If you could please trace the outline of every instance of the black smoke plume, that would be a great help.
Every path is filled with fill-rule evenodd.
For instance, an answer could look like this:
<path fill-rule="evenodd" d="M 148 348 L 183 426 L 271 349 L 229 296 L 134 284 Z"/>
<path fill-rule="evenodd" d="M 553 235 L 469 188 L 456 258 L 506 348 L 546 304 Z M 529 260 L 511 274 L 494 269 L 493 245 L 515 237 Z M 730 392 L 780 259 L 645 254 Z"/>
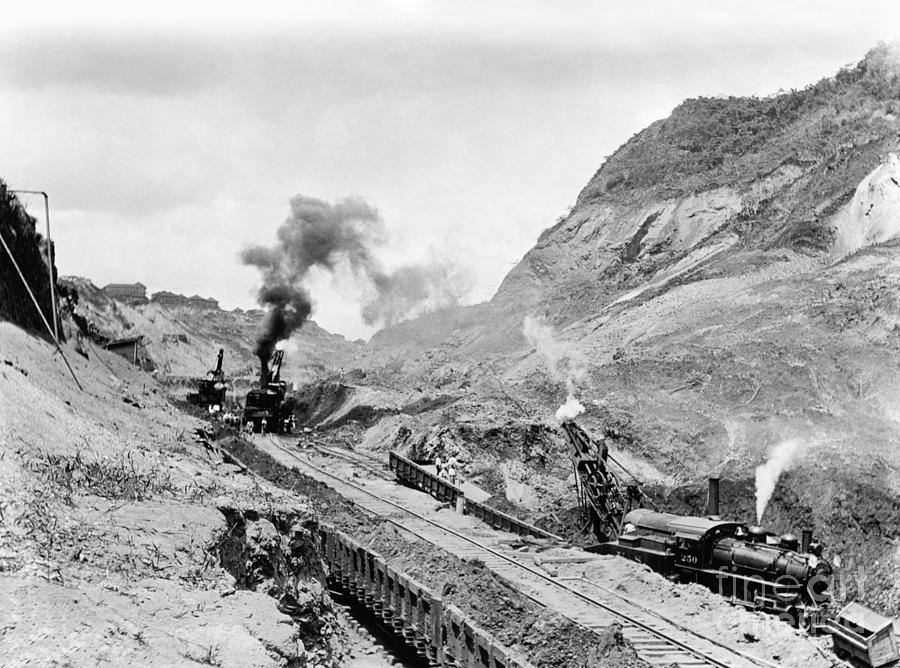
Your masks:
<path fill-rule="evenodd" d="M 394 324 L 413 312 L 454 304 L 468 288 L 468 282 L 451 264 L 408 265 L 389 272 L 384 270 L 373 254 L 374 248 L 387 242 L 388 236 L 383 222 L 377 210 L 359 198 L 348 198 L 333 204 L 319 199 L 298 195 L 291 200 L 291 214 L 277 230 L 277 243 L 271 247 L 257 246 L 246 248 L 241 254 L 242 263 L 260 268 L 264 282 L 258 293 L 258 302 L 270 309 L 255 351 L 264 361 L 270 358 L 277 342 L 287 338 L 302 326 L 312 311 L 312 300 L 305 285 L 310 269 L 318 267 L 334 272 L 339 265 L 345 262 L 354 275 L 365 279 L 372 289 L 363 306 L 362 315 L 367 324 Z"/>

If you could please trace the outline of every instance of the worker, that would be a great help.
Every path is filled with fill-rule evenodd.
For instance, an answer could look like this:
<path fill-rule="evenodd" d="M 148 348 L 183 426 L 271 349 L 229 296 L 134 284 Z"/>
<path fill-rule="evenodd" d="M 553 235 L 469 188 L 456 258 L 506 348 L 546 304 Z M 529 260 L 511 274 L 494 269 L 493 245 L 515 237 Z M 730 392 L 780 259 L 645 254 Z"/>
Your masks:
<path fill-rule="evenodd" d="M 456 467 L 450 463 L 449 459 L 445 469 L 447 478 L 450 483 L 454 485 L 457 483 L 457 474 Z"/>
<path fill-rule="evenodd" d="M 268 419 L 264 418 L 261 421 L 261 434 L 266 434 L 267 430 L 267 420 Z"/>
<path fill-rule="evenodd" d="M 436 473 L 437 477 L 442 477 L 443 471 L 443 463 L 441 458 L 439 454 L 436 455 L 434 460 L 435 468 Z"/>

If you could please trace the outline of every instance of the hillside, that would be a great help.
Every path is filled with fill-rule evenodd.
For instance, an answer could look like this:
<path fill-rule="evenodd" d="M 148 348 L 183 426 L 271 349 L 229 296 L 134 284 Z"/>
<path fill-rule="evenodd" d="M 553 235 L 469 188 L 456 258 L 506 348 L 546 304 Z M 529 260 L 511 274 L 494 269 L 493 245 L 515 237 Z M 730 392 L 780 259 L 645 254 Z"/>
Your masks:
<path fill-rule="evenodd" d="M 215 365 L 219 347 L 225 350 L 223 366 L 227 377 L 243 389 L 255 382 L 259 374 L 259 361 L 253 352 L 254 344 L 262 325 L 262 315 L 237 310 L 195 309 L 187 307 L 166 307 L 154 303 L 132 306 L 109 298 L 86 278 L 69 277 L 62 282 L 76 291 L 79 297 L 72 310 L 85 322 L 93 326 L 101 338 L 114 339 L 143 335 L 147 366 L 164 382 L 178 384 L 202 376 Z M 352 359 L 359 344 L 329 333 L 310 320 L 286 345 L 284 377 L 298 383 L 323 375 L 336 374 L 346 359 Z"/>
<path fill-rule="evenodd" d="M 683 102 L 669 116 L 641 131 L 616 151 L 582 189 L 570 214 L 542 233 L 537 243 L 505 278 L 490 304 L 452 310 L 414 322 L 404 323 L 377 333 L 372 341 L 378 347 L 432 347 L 437 339 L 473 352 L 509 349 L 499 342 L 520 329 L 521 313 L 530 309 L 562 325 L 591 314 L 630 291 L 684 273 L 716 256 L 726 271 L 741 273 L 745 264 L 727 262 L 730 257 L 752 251 L 751 265 L 777 263 L 777 249 L 790 249 L 808 256 L 827 257 L 834 244 L 835 215 L 848 204 L 858 184 L 897 147 L 898 91 L 896 48 L 884 46 L 873 49 L 861 63 L 807 88 L 767 98 L 700 98 Z"/>
<path fill-rule="evenodd" d="M 565 398 L 567 381 L 587 408 L 582 424 L 611 437 L 620 458 L 657 486 L 658 503 L 675 511 L 700 511 L 704 477 L 722 475 L 725 511 L 754 522 L 754 471 L 776 444 L 795 437 L 803 442 L 798 462 L 781 480 L 762 521 L 781 531 L 811 524 L 848 566 L 844 593 L 900 613 L 900 497 L 897 411 L 900 307 L 900 172 L 895 154 L 900 148 L 900 83 L 897 48 L 880 45 L 855 66 L 804 89 L 765 98 L 704 98 L 687 101 L 619 147 L 582 189 L 570 214 L 543 233 L 488 303 L 431 314 L 377 333 L 365 357 L 370 380 L 396 392 L 390 417 L 371 427 L 364 437 L 367 448 L 401 447 L 425 455 L 454 446 L 462 448 L 470 476 L 538 519 L 553 523 L 570 512 L 575 502 L 565 445 L 553 430 L 552 414 Z M 430 398 L 443 393 L 453 400 L 431 411 L 398 410 L 413 389 Z M 552 349 L 522 333 L 526 314 L 553 329 Z"/>
<path fill-rule="evenodd" d="M 174 409 L 154 380 L 118 356 L 101 350 L 85 360 L 67 346 L 67 353 L 85 391 L 79 390 L 51 346 L 7 322 L 0 322 L 0 519 L 0 624 L 4 629 L 0 642 L 4 665 L 176 665 L 265 666 L 298 665 L 335 652 L 334 664 L 347 665 L 339 659 L 342 631 L 316 573 L 294 579 L 298 599 L 304 592 L 307 617 L 313 609 L 322 623 L 303 626 L 279 611 L 267 585 L 255 592 L 254 573 L 235 569 L 219 548 L 235 528 L 228 520 L 259 507 L 278 514 L 297 530 L 315 517 L 308 500 L 249 479 L 191 437 L 194 430 L 207 425 Z M 278 542 L 265 533 L 266 519 L 247 532 L 245 549 L 261 564 L 277 555 Z M 282 580 L 277 588 L 293 586 Z"/>

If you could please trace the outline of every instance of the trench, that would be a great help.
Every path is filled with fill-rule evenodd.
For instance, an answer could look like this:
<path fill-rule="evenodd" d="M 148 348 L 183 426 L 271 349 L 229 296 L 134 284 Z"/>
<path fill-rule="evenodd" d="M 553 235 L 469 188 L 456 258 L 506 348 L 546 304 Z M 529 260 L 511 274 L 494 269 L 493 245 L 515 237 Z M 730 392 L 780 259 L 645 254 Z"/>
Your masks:
<path fill-rule="evenodd" d="M 318 522 L 302 514 L 287 510 L 269 510 L 262 512 L 252 508 L 219 507 L 227 523 L 226 531 L 213 548 L 219 564 L 235 578 L 235 588 L 268 594 L 274 600 L 279 610 L 292 618 L 297 636 L 304 648 L 294 656 L 278 655 L 291 668 L 312 665 L 345 666 L 360 660 L 373 668 L 395 666 L 417 668 L 429 665 L 414 650 L 379 622 L 372 613 L 345 592 L 331 588 L 322 567 Z"/>
<path fill-rule="evenodd" d="M 403 668 L 417 668 L 429 665 L 427 661 L 418 655 L 414 650 L 399 639 L 372 615 L 365 607 L 341 592 L 331 591 L 331 597 L 340 610 L 355 626 L 355 631 L 366 638 L 372 647 L 380 651 L 385 665 L 390 666 L 399 666 Z"/>
<path fill-rule="evenodd" d="M 422 588 L 441 600 L 444 611 L 454 610 L 443 617 L 446 622 L 461 614 L 486 638 L 516 655 L 527 658 L 537 668 L 573 668 L 586 665 L 605 666 L 635 666 L 644 665 L 636 656 L 632 647 L 613 629 L 606 633 L 593 632 L 578 626 L 549 609 L 536 605 L 479 562 L 463 560 L 430 543 L 413 538 L 394 527 L 367 515 L 331 488 L 279 462 L 239 437 L 225 437 L 218 442 L 233 456 L 238 458 L 251 470 L 281 488 L 302 496 L 306 517 L 297 519 L 294 523 L 308 522 L 307 529 L 324 522 L 353 544 L 352 550 L 367 550 L 408 580 L 414 590 Z M 305 563 L 310 563 L 316 554 L 317 571 L 301 570 L 304 575 L 314 574 L 321 587 L 321 594 L 328 598 L 329 613 L 345 599 L 329 597 L 320 558 L 323 553 L 344 577 L 346 567 L 333 560 L 334 548 L 315 546 L 316 552 L 307 554 Z M 380 624 L 371 625 L 372 615 L 359 613 L 356 618 L 377 636 L 385 627 Z M 385 646 L 398 650 L 391 656 L 402 662 L 410 655 L 386 638 Z M 289 545 L 297 545 L 296 531 L 287 531 L 284 538 Z M 281 593 L 276 587 L 270 594 L 280 601 Z M 417 656 L 414 663 L 400 665 L 424 665 Z M 366 600 L 367 613 L 371 608 L 371 601 Z M 364 568 L 363 578 L 372 573 Z M 356 614 L 355 605 L 347 609 Z M 232 531 L 235 541 L 240 533 Z M 229 572 L 236 572 L 223 562 Z M 301 614 L 300 625 L 306 623 Z"/>

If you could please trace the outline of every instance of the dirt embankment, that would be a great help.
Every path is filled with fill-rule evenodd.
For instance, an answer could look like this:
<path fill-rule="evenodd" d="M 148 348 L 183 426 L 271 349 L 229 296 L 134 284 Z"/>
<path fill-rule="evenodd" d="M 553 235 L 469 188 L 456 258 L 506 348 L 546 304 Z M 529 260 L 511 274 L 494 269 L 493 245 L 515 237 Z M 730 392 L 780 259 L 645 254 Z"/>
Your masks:
<path fill-rule="evenodd" d="M 317 538 L 318 524 L 311 516 L 289 508 L 241 508 L 233 506 L 219 506 L 226 519 L 227 528 L 212 550 L 221 566 L 234 577 L 236 589 L 263 593 L 275 599 L 279 612 L 291 616 L 308 659 L 317 663 L 340 665 L 344 654 L 340 625 L 325 586 L 325 577 Z"/>
<path fill-rule="evenodd" d="M 258 666 L 346 666 L 341 652 L 343 632 L 331 619 L 316 568 L 319 556 L 307 537 L 316 520 L 302 498 L 246 476 L 190 437 L 200 423 L 172 408 L 152 379 L 115 355 L 96 350 L 89 360 L 75 354 L 69 357 L 86 391 L 80 392 L 50 345 L 7 323 L 0 323 L 0 528 L 0 652 L 4 665 L 141 666 L 178 665 Z M 220 565 L 217 549 L 238 536 L 235 508 L 243 517 L 272 515 L 278 522 L 246 521 L 247 551 L 232 550 L 227 570 Z M 268 577 L 265 563 L 277 564 L 277 576 Z"/>

